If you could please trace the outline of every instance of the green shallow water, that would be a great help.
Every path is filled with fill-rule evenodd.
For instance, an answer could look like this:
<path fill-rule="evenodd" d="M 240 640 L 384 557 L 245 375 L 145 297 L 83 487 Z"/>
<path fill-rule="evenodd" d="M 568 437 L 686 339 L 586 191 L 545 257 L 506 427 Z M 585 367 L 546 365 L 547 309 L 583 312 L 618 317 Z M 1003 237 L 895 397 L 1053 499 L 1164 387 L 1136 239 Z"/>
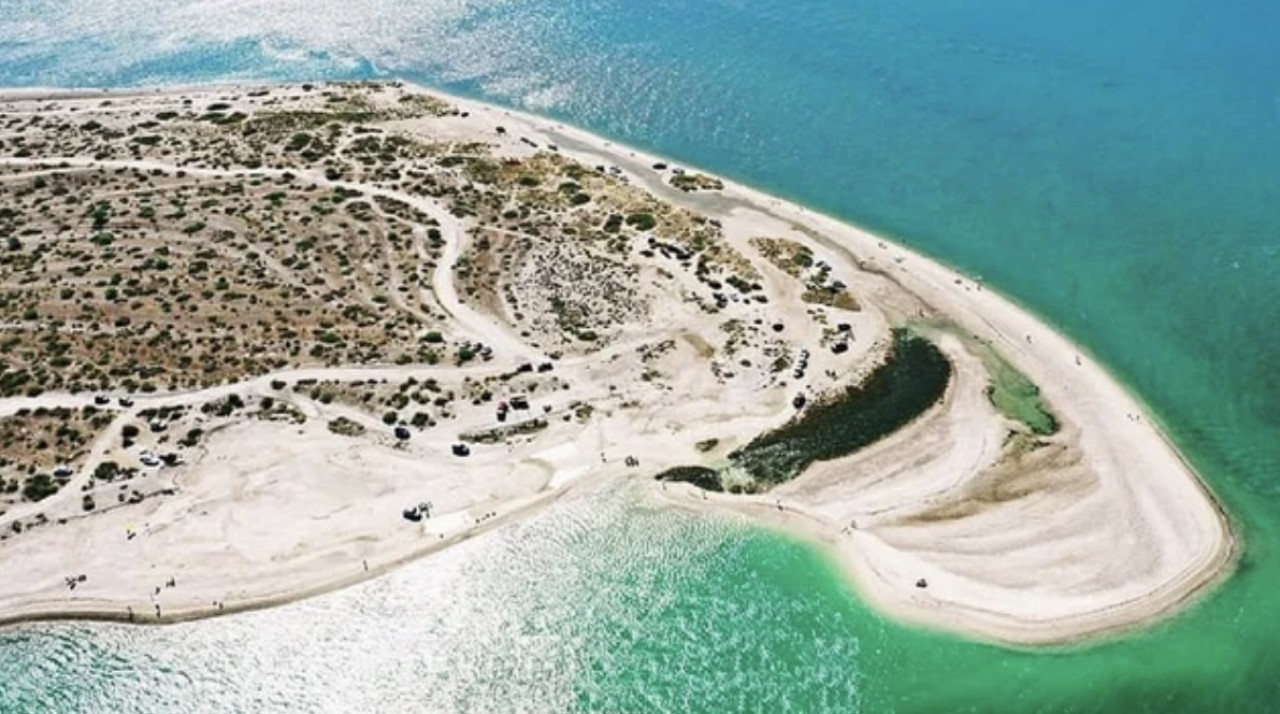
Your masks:
<path fill-rule="evenodd" d="M 743 520 L 655 509 L 627 490 L 582 495 L 534 518 L 360 586 L 272 610 L 168 627 L 68 624 L 11 628 L 0 635 L 0 712 L 96 713 L 425 711 L 430 712 L 1157 712 L 1272 711 L 1275 703 L 1257 685 L 1274 679 L 1273 641 L 1265 629 L 1241 625 L 1242 602 L 1267 586 L 1246 569 L 1235 582 L 1183 617 L 1136 635 L 1076 652 L 1022 653 L 908 628 L 883 620 L 860 603 L 824 556 L 806 545 L 753 528 Z"/>

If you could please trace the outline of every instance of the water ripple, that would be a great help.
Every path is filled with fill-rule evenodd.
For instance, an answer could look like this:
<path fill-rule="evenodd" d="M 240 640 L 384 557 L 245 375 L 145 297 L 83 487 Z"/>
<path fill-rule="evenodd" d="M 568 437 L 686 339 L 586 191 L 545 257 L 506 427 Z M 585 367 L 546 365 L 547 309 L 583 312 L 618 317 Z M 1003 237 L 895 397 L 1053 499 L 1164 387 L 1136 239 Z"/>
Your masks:
<path fill-rule="evenodd" d="M 594 493 L 560 504 L 530 522 L 510 526 L 363 585 L 273 610 L 160 628 L 75 624 L 22 628 L 0 634 L 0 681 L 7 682 L 0 699 L 2 712 L 187 712 L 195 700 L 218 712 L 436 712 L 705 711 L 715 701 L 735 711 L 795 711 L 780 683 L 815 685 L 831 711 L 850 711 L 857 694 L 851 674 L 856 668 L 856 640 L 822 636 L 813 625 L 834 618 L 823 603 L 778 597 L 768 562 L 760 572 L 758 547 L 739 523 L 713 521 L 639 507 L 630 493 Z"/>

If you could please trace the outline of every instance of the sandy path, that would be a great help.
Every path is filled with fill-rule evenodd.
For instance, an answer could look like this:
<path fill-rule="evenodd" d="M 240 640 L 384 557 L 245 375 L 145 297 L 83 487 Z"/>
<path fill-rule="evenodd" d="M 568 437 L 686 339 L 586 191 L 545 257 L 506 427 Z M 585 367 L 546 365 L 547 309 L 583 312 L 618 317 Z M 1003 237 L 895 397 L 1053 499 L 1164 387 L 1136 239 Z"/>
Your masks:
<path fill-rule="evenodd" d="M 880 237 L 731 182 L 713 194 L 682 194 L 649 167 L 661 159 L 548 120 L 464 99 L 449 99 L 471 117 L 402 123 L 445 138 L 494 140 L 499 124 L 508 130 L 498 149 L 523 157 L 531 152 L 519 140 L 531 137 L 589 165 L 605 164 L 664 199 L 720 218 L 731 243 L 760 262 L 745 240 L 756 235 L 783 235 L 813 248 L 856 290 L 866 309 L 847 317 L 859 338 L 845 363 L 823 354 L 810 383 L 834 386 L 864 373 L 882 352 L 888 327 L 919 317 L 950 320 L 958 332 L 982 338 L 1040 387 L 1064 428 L 1030 457 L 1009 456 L 1005 441 L 1011 426 L 986 400 L 984 368 L 958 339 L 939 338 L 956 371 L 945 400 L 906 428 L 851 456 L 818 465 L 788 484 L 761 496 L 736 496 L 654 485 L 654 496 L 681 508 L 736 510 L 830 548 L 867 601 L 904 620 L 1010 644 L 1063 643 L 1131 627 L 1167 615 L 1228 572 L 1236 544 L 1225 513 L 1135 398 L 1075 345 L 1016 304 L 953 270 Z M 175 618 L 212 613 L 209 594 L 233 608 L 254 607 L 369 576 L 353 564 L 372 558 L 378 570 L 448 543 L 453 536 L 406 529 L 392 514 L 431 477 L 434 497 L 457 508 L 436 527 L 488 528 L 476 511 L 514 518 L 579 483 L 715 458 L 792 416 L 789 395 L 737 380 L 709 380 L 696 343 L 721 325 L 675 304 L 639 338 L 556 364 L 575 389 L 547 404 L 562 411 L 570 398 L 591 404 L 597 412 L 587 424 L 559 423 L 527 444 L 479 452 L 466 474 L 450 466 L 446 433 L 413 440 L 413 455 L 433 467 L 419 476 L 412 460 L 380 443 L 356 453 L 322 432 L 298 431 L 296 445 L 242 433 L 216 442 L 175 500 L 148 507 L 153 522 L 166 524 L 142 560 L 166 571 L 185 566 L 194 552 L 207 560 L 207 569 L 185 571 L 183 593 L 159 593 Z M 120 603 L 136 601 L 141 574 L 113 550 L 76 550 L 120 572 L 94 575 L 87 593 L 70 598 L 57 590 L 61 562 L 46 554 L 122 528 L 123 511 L 74 521 L 39 543 L 45 558 L 23 549 L 33 575 L 31 586 L 0 593 L 0 608 L 12 618 L 72 612 L 121 615 Z M 544 356 L 459 300 L 451 275 L 466 238 L 465 226 L 434 203 L 388 189 L 291 171 L 311 182 L 400 200 L 439 221 L 446 242 L 430 283 L 438 303 L 462 332 L 494 348 L 502 364 Z M 205 390 L 138 396 L 136 407 L 195 404 L 235 393 L 269 393 L 270 381 L 398 379 L 493 374 L 503 367 L 483 365 L 469 368 L 396 366 L 296 369 Z M 0 166 L 157 169 L 218 178 L 280 175 L 284 169 L 219 170 L 141 161 L 0 158 Z M 619 380 L 637 362 L 636 347 L 664 339 L 686 344 L 660 363 L 669 384 Z M 766 291 L 790 324 L 806 322 L 807 311 L 783 276 L 764 267 Z M 36 406 L 84 406 L 90 396 L 47 395 L 0 401 L 0 416 Z M 292 490 L 287 463 L 310 463 L 306 490 Z M 353 412 L 299 401 L 299 406 L 320 418 Z M 258 528 L 241 519 L 252 513 L 282 522 L 279 528 Z M 712 457 L 698 453 L 692 444 L 709 438 L 722 442 Z M 464 415 L 457 429 L 485 422 L 488 410 Z M 629 472 L 620 462 L 633 453 L 643 456 L 643 470 Z M 41 507 L 75 499 L 76 489 L 66 489 Z M 366 475 L 358 489 L 340 475 L 354 471 Z M 270 568 L 256 551 L 263 548 L 276 554 Z M 211 522 L 186 517 L 207 509 Z"/>
<path fill-rule="evenodd" d="M 0 166 L 55 166 L 69 170 L 98 168 L 115 169 L 159 170 L 171 173 L 181 171 L 190 176 L 201 176 L 221 179 L 278 176 L 288 173 L 320 185 L 359 191 L 372 196 L 380 196 L 400 201 L 421 211 L 439 222 L 445 241 L 442 258 L 433 273 L 432 288 L 443 310 L 466 333 L 500 353 L 535 360 L 545 359 L 545 355 L 512 335 L 501 326 L 490 321 L 462 302 L 458 296 L 452 278 L 453 267 L 461 253 L 461 244 L 465 234 L 459 222 L 434 202 L 393 190 L 361 183 L 328 179 L 314 172 L 280 169 L 217 169 L 187 166 L 147 160 L 99 160 L 76 157 L 47 157 L 35 159 L 12 157 L 0 157 Z"/>
<path fill-rule="evenodd" d="M 730 181 L 716 196 L 685 195 L 664 186 L 650 165 L 681 163 L 614 144 L 569 126 L 467 100 L 457 100 L 463 108 L 546 141 L 554 141 L 566 153 L 587 163 L 618 165 L 629 179 L 676 203 L 761 225 L 777 222 L 800 228 L 802 239 L 849 270 L 864 266 L 880 273 L 931 314 L 952 320 L 964 331 L 981 336 L 1040 387 L 1066 425 L 1062 439 L 1084 459 L 1084 469 L 1096 483 L 1087 496 L 1067 487 L 1053 494 L 964 520 L 966 524 L 886 522 L 882 529 L 866 528 L 842 534 L 857 513 L 920 513 L 947 500 L 938 494 L 957 490 L 961 472 L 990 457 L 996 432 L 973 426 L 991 406 L 970 396 L 955 410 L 953 445 L 969 454 L 921 467 L 918 453 L 898 455 L 899 480 L 874 489 L 820 487 L 852 465 L 823 464 L 772 495 L 753 499 L 694 495 L 681 505 L 742 509 L 832 547 L 866 598 L 901 619 L 1013 644 L 1060 643 L 1134 626 L 1169 613 L 1229 572 L 1237 546 L 1225 512 L 1137 400 L 1079 347 L 1000 294 L 941 264 L 882 237 Z M 969 552 L 947 547 L 956 538 L 980 544 Z M 907 441 L 924 437 L 917 424 L 895 438 Z M 1046 528 L 1017 528 L 1029 517 L 1045 520 Z M 928 580 L 928 589 L 914 587 L 921 576 Z"/>

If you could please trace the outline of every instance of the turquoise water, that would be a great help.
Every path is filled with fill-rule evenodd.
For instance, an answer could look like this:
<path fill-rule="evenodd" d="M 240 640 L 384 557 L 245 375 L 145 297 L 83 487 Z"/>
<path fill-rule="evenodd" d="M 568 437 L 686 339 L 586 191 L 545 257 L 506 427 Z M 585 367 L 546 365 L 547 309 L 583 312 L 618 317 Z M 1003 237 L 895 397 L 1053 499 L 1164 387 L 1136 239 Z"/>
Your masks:
<path fill-rule="evenodd" d="M 1078 652 L 1027 654 L 967 643 L 882 622 L 857 603 L 817 553 L 762 532 L 626 508 L 626 496 L 604 497 L 586 532 L 574 507 L 475 545 L 346 593 L 276 611 L 158 630 L 76 625 L 29 627 L 0 633 L 0 712 L 192 711 L 336 711 L 418 709 L 430 711 L 964 711 L 1187 712 L 1280 710 L 1280 563 L 1280 85 L 1280 4 L 1254 0 L 1140 2 L 969 0 L 648 0 L 421 0 L 411 3 L 268 0 L 0 0 L 0 84 L 129 84 L 251 78 L 357 77 L 393 74 L 550 114 L 802 201 L 893 236 L 983 278 L 1063 328 L 1135 388 L 1238 518 L 1248 546 L 1240 572 L 1192 612 L 1145 633 Z M 509 588 L 494 566 L 522 573 Z"/>

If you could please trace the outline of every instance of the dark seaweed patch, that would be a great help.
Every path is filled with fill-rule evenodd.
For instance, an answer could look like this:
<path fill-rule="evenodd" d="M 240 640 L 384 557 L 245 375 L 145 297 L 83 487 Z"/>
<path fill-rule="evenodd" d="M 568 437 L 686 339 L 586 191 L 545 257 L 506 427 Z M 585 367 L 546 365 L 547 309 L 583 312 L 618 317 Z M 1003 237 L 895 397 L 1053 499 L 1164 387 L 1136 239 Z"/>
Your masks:
<path fill-rule="evenodd" d="M 905 330 L 894 330 L 894 344 L 888 359 L 861 384 L 851 387 L 838 397 L 812 406 L 784 426 L 760 436 L 730 455 L 729 459 L 759 482 L 772 485 L 792 479 L 813 463 L 848 455 L 903 427 L 937 402 L 944 394 L 951 375 L 951 364 L 934 344 Z"/>
<path fill-rule="evenodd" d="M 655 480 L 686 482 L 706 490 L 718 492 L 723 491 L 718 472 L 713 469 L 697 466 L 678 466 L 666 470 L 656 475 Z"/>

